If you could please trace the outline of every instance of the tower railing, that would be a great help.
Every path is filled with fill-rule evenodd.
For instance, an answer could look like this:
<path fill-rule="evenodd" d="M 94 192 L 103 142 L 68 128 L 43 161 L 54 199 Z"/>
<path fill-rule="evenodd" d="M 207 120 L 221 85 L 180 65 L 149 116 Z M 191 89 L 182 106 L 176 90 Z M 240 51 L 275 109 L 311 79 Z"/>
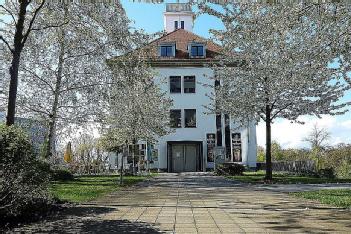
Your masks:
<path fill-rule="evenodd" d="M 192 11 L 191 6 L 189 3 L 167 3 L 166 6 L 166 12 L 183 12 L 185 11 L 190 12 Z"/>

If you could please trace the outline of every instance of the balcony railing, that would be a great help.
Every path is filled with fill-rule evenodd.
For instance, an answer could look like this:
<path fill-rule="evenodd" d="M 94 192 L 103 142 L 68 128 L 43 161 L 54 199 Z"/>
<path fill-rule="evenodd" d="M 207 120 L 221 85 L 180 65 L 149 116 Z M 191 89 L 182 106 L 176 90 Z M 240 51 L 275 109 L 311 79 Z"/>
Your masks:
<path fill-rule="evenodd" d="M 185 11 L 190 12 L 192 11 L 191 6 L 189 3 L 167 3 L 166 6 L 166 12 L 183 12 Z"/>

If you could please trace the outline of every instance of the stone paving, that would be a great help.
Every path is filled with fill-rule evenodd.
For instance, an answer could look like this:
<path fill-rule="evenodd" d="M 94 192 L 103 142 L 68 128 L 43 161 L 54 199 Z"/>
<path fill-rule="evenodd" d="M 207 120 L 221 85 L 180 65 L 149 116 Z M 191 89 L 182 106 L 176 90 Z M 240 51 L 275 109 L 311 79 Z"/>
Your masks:
<path fill-rule="evenodd" d="M 227 180 L 221 177 L 217 177 L 199 173 L 193 174 L 162 174 L 155 178 L 136 187 L 113 193 L 94 202 L 81 205 L 73 209 L 81 209 L 81 213 L 66 214 L 38 224 L 27 226 L 14 231 L 34 232 L 81 233 L 228 233 L 351 233 L 351 211 L 326 206 L 315 202 L 294 198 L 285 193 L 278 191 L 273 191 L 261 186 L 246 185 Z"/>

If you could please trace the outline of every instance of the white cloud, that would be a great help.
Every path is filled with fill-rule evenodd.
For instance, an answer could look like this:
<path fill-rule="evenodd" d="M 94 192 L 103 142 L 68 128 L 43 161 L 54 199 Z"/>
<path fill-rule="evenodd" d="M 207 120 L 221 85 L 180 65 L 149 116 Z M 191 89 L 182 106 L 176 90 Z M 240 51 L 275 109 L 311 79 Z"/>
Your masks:
<path fill-rule="evenodd" d="M 343 122 L 339 125 L 348 129 L 351 129 L 351 120 L 348 120 Z"/>
<path fill-rule="evenodd" d="M 304 116 L 298 119 L 306 123 L 302 125 L 302 124 L 291 123 L 287 120 L 277 120 L 272 126 L 272 140 L 275 140 L 281 144 L 283 148 L 299 148 L 308 147 L 309 145 L 305 142 L 303 140 L 310 132 L 314 124 L 316 124 L 320 127 L 326 128 L 331 134 L 331 137 L 328 143 L 331 145 L 335 145 L 341 143 L 351 143 L 351 120 L 346 120 L 339 117 L 333 116 L 324 116 L 320 119 L 314 117 L 310 117 Z M 257 127 L 257 137 L 258 145 L 265 146 L 265 125 L 262 121 Z"/>

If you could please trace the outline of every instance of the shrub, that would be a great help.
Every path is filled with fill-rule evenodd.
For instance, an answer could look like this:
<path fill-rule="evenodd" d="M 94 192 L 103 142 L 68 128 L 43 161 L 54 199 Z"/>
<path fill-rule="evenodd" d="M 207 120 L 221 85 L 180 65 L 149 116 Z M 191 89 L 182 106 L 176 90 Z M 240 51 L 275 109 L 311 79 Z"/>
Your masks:
<path fill-rule="evenodd" d="M 56 169 L 58 170 L 53 170 L 52 172 L 51 179 L 57 181 L 64 181 L 73 180 L 74 178 L 73 174 L 71 172 L 66 169 Z"/>
<path fill-rule="evenodd" d="M 318 173 L 319 177 L 324 178 L 335 178 L 336 176 L 335 177 L 335 172 L 333 168 L 331 167 L 327 168 L 325 168 L 318 170 Z"/>
<path fill-rule="evenodd" d="M 50 200 L 48 200 L 49 195 L 48 190 L 49 175 L 48 170 L 48 165 L 36 159 L 33 153 L 32 147 L 25 133 L 19 127 L 11 126 L 10 127 L 0 124 L 0 209 L 0 216 L 2 221 L 19 216 L 29 211 L 34 212 L 39 207 L 38 205 L 49 204 Z"/>
<path fill-rule="evenodd" d="M 230 176 L 237 175 L 242 175 L 245 170 L 245 168 L 243 165 L 236 163 L 226 163 L 222 164 L 216 165 L 216 169 L 215 173 L 218 175 Z"/>
<path fill-rule="evenodd" d="M 337 170 L 337 176 L 341 178 L 351 178 L 351 162 L 350 162 L 346 160 L 342 160 L 342 161 L 338 167 Z"/>

